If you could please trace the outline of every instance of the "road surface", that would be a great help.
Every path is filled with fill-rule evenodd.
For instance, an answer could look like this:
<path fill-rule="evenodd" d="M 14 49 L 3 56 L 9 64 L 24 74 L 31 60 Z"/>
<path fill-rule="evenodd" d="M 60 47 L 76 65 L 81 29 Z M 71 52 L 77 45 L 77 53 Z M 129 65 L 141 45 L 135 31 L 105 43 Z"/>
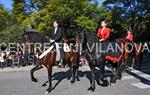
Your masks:
<path fill-rule="evenodd" d="M 87 90 L 90 85 L 90 69 L 86 66 L 80 67 L 79 73 L 80 75 L 80 81 L 76 82 L 75 84 L 71 84 L 69 78 L 71 76 L 69 70 L 68 72 L 68 68 L 54 68 L 53 76 L 53 80 L 52 82 L 54 89 L 49 95 L 150 95 L 150 66 L 149 61 L 146 60 L 142 67 L 142 71 L 134 70 L 128 73 L 123 73 L 123 77 L 122 80 L 118 80 L 116 84 L 106 87 L 103 87 L 99 85 L 98 80 L 96 82 L 96 88 L 95 92 L 91 92 L 87 91 Z M 13 70 L 9 72 L 10 71 L 6 71 L 0 72 L 0 95 L 44 95 L 47 88 L 47 86 L 43 87 L 42 86 L 43 83 L 47 81 L 47 73 L 46 69 L 45 69 L 35 72 L 35 77 L 38 78 L 39 81 L 36 83 L 32 82 L 30 78 L 30 71 L 29 71 L 32 66 L 28 66 L 30 67 L 24 67 L 21 69 L 15 71 L 16 68 L 12 68 Z M 96 76 L 97 75 L 100 73 L 96 72 Z M 111 78 L 107 77 L 108 80 Z"/>

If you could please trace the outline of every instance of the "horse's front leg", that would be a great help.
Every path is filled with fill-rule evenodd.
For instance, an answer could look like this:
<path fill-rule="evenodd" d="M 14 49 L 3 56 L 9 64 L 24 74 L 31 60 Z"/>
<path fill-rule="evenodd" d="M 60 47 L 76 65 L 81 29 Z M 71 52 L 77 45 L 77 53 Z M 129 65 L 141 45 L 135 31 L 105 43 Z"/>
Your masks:
<path fill-rule="evenodd" d="M 31 79 L 32 81 L 37 82 L 38 80 L 34 77 L 34 73 L 35 71 L 40 69 L 44 67 L 41 65 L 36 65 L 35 67 L 30 70 Z"/>
<path fill-rule="evenodd" d="M 94 72 L 95 68 L 94 67 L 90 67 L 91 71 L 91 74 L 92 80 L 90 89 L 89 87 L 88 90 L 93 92 L 95 89 L 95 76 Z"/>
<path fill-rule="evenodd" d="M 52 66 L 47 66 L 48 74 L 49 87 L 47 90 L 49 94 L 50 91 L 51 93 L 52 87 Z"/>

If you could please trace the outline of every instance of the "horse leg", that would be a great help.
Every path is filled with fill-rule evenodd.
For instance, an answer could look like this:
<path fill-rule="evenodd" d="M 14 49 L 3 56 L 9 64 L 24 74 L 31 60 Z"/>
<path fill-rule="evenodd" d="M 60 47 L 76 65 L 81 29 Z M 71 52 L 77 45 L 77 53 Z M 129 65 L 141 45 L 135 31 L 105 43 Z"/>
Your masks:
<path fill-rule="evenodd" d="M 72 85 L 75 81 L 75 76 L 76 70 L 75 66 L 72 66 L 71 70 L 72 68 L 72 80 L 70 81 Z"/>
<path fill-rule="evenodd" d="M 112 74 L 113 74 L 111 78 L 110 83 L 116 83 L 116 79 L 118 79 L 116 77 L 118 69 L 117 67 L 119 66 L 116 67 L 117 68 L 114 67 L 112 67 Z M 114 71 L 114 68 L 116 69 Z M 113 64 L 114 64 L 114 63 L 113 62 Z"/>
<path fill-rule="evenodd" d="M 116 78 L 121 80 L 122 78 L 122 73 L 124 65 L 121 61 L 120 64 L 118 68 L 118 76 L 117 77 L 119 78 Z"/>
<path fill-rule="evenodd" d="M 100 72 L 100 79 L 103 83 L 102 86 L 108 86 L 109 84 L 108 80 L 106 79 L 104 79 L 105 68 L 105 64 L 103 64 L 100 68 L 99 66 Z"/>
<path fill-rule="evenodd" d="M 135 62 L 135 58 L 136 60 L 135 56 L 132 60 L 131 69 L 133 69 Z"/>
<path fill-rule="evenodd" d="M 78 73 L 78 68 L 80 67 L 76 67 L 75 75 L 76 81 L 80 81 Z"/>
<path fill-rule="evenodd" d="M 140 54 L 139 59 L 139 70 L 143 69 L 142 68 L 142 64 L 143 56 L 144 55 Z"/>
<path fill-rule="evenodd" d="M 95 89 L 95 77 L 94 72 L 95 68 L 94 67 L 90 67 L 91 71 L 92 78 L 91 87 L 88 88 L 88 90 L 93 92 Z"/>
<path fill-rule="evenodd" d="M 43 68 L 42 65 L 36 65 L 35 67 L 30 70 L 31 80 L 35 82 L 39 81 L 34 77 L 34 73 L 35 71 L 40 69 Z"/>
<path fill-rule="evenodd" d="M 128 62 L 129 54 L 126 52 L 124 56 L 124 58 L 125 70 L 124 70 L 125 72 L 128 68 L 128 63 L 127 65 Z"/>
<path fill-rule="evenodd" d="M 49 94 L 52 90 L 52 66 L 47 65 L 49 66 L 47 66 L 48 74 L 48 78 L 49 84 L 49 88 L 47 90 Z"/>
<path fill-rule="evenodd" d="M 122 77 L 122 73 L 121 73 L 123 65 L 122 62 L 119 62 L 117 65 L 117 67 L 115 71 L 114 70 L 113 75 L 111 79 L 111 83 L 116 83 L 117 78 L 118 79 L 121 79 Z"/>

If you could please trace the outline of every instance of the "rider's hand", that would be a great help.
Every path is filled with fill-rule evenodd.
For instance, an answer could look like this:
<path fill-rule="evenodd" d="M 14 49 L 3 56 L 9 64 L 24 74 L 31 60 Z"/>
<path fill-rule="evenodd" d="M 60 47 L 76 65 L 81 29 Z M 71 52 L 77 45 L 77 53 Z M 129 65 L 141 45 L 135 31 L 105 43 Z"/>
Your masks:
<path fill-rule="evenodd" d="M 52 39 L 50 39 L 50 42 L 53 43 L 55 41 Z"/>
<path fill-rule="evenodd" d="M 100 43 L 102 41 L 104 41 L 104 39 L 100 39 Z"/>

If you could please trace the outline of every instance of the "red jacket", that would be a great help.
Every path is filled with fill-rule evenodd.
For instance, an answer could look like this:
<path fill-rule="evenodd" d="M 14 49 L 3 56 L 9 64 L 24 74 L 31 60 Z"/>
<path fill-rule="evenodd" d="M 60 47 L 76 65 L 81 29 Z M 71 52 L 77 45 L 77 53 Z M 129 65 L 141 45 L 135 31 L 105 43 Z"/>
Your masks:
<path fill-rule="evenodd" d="M 100 39 L 104 39 L 104 41 L 108 39 L 109 39 L 110 35 L 110 33 L 111 29 L 109 28 L 104 28 L 103 32 L 101 27 L 100 29 L 99 27 L 97 34 L 97 35 Z"/>
<path fill-rule="evenodd" d="M 125 40 L 130 41 L 132 42 L 133 40 L 133 35 L 134 34 L 130 33 L 126 35 Z"/>

